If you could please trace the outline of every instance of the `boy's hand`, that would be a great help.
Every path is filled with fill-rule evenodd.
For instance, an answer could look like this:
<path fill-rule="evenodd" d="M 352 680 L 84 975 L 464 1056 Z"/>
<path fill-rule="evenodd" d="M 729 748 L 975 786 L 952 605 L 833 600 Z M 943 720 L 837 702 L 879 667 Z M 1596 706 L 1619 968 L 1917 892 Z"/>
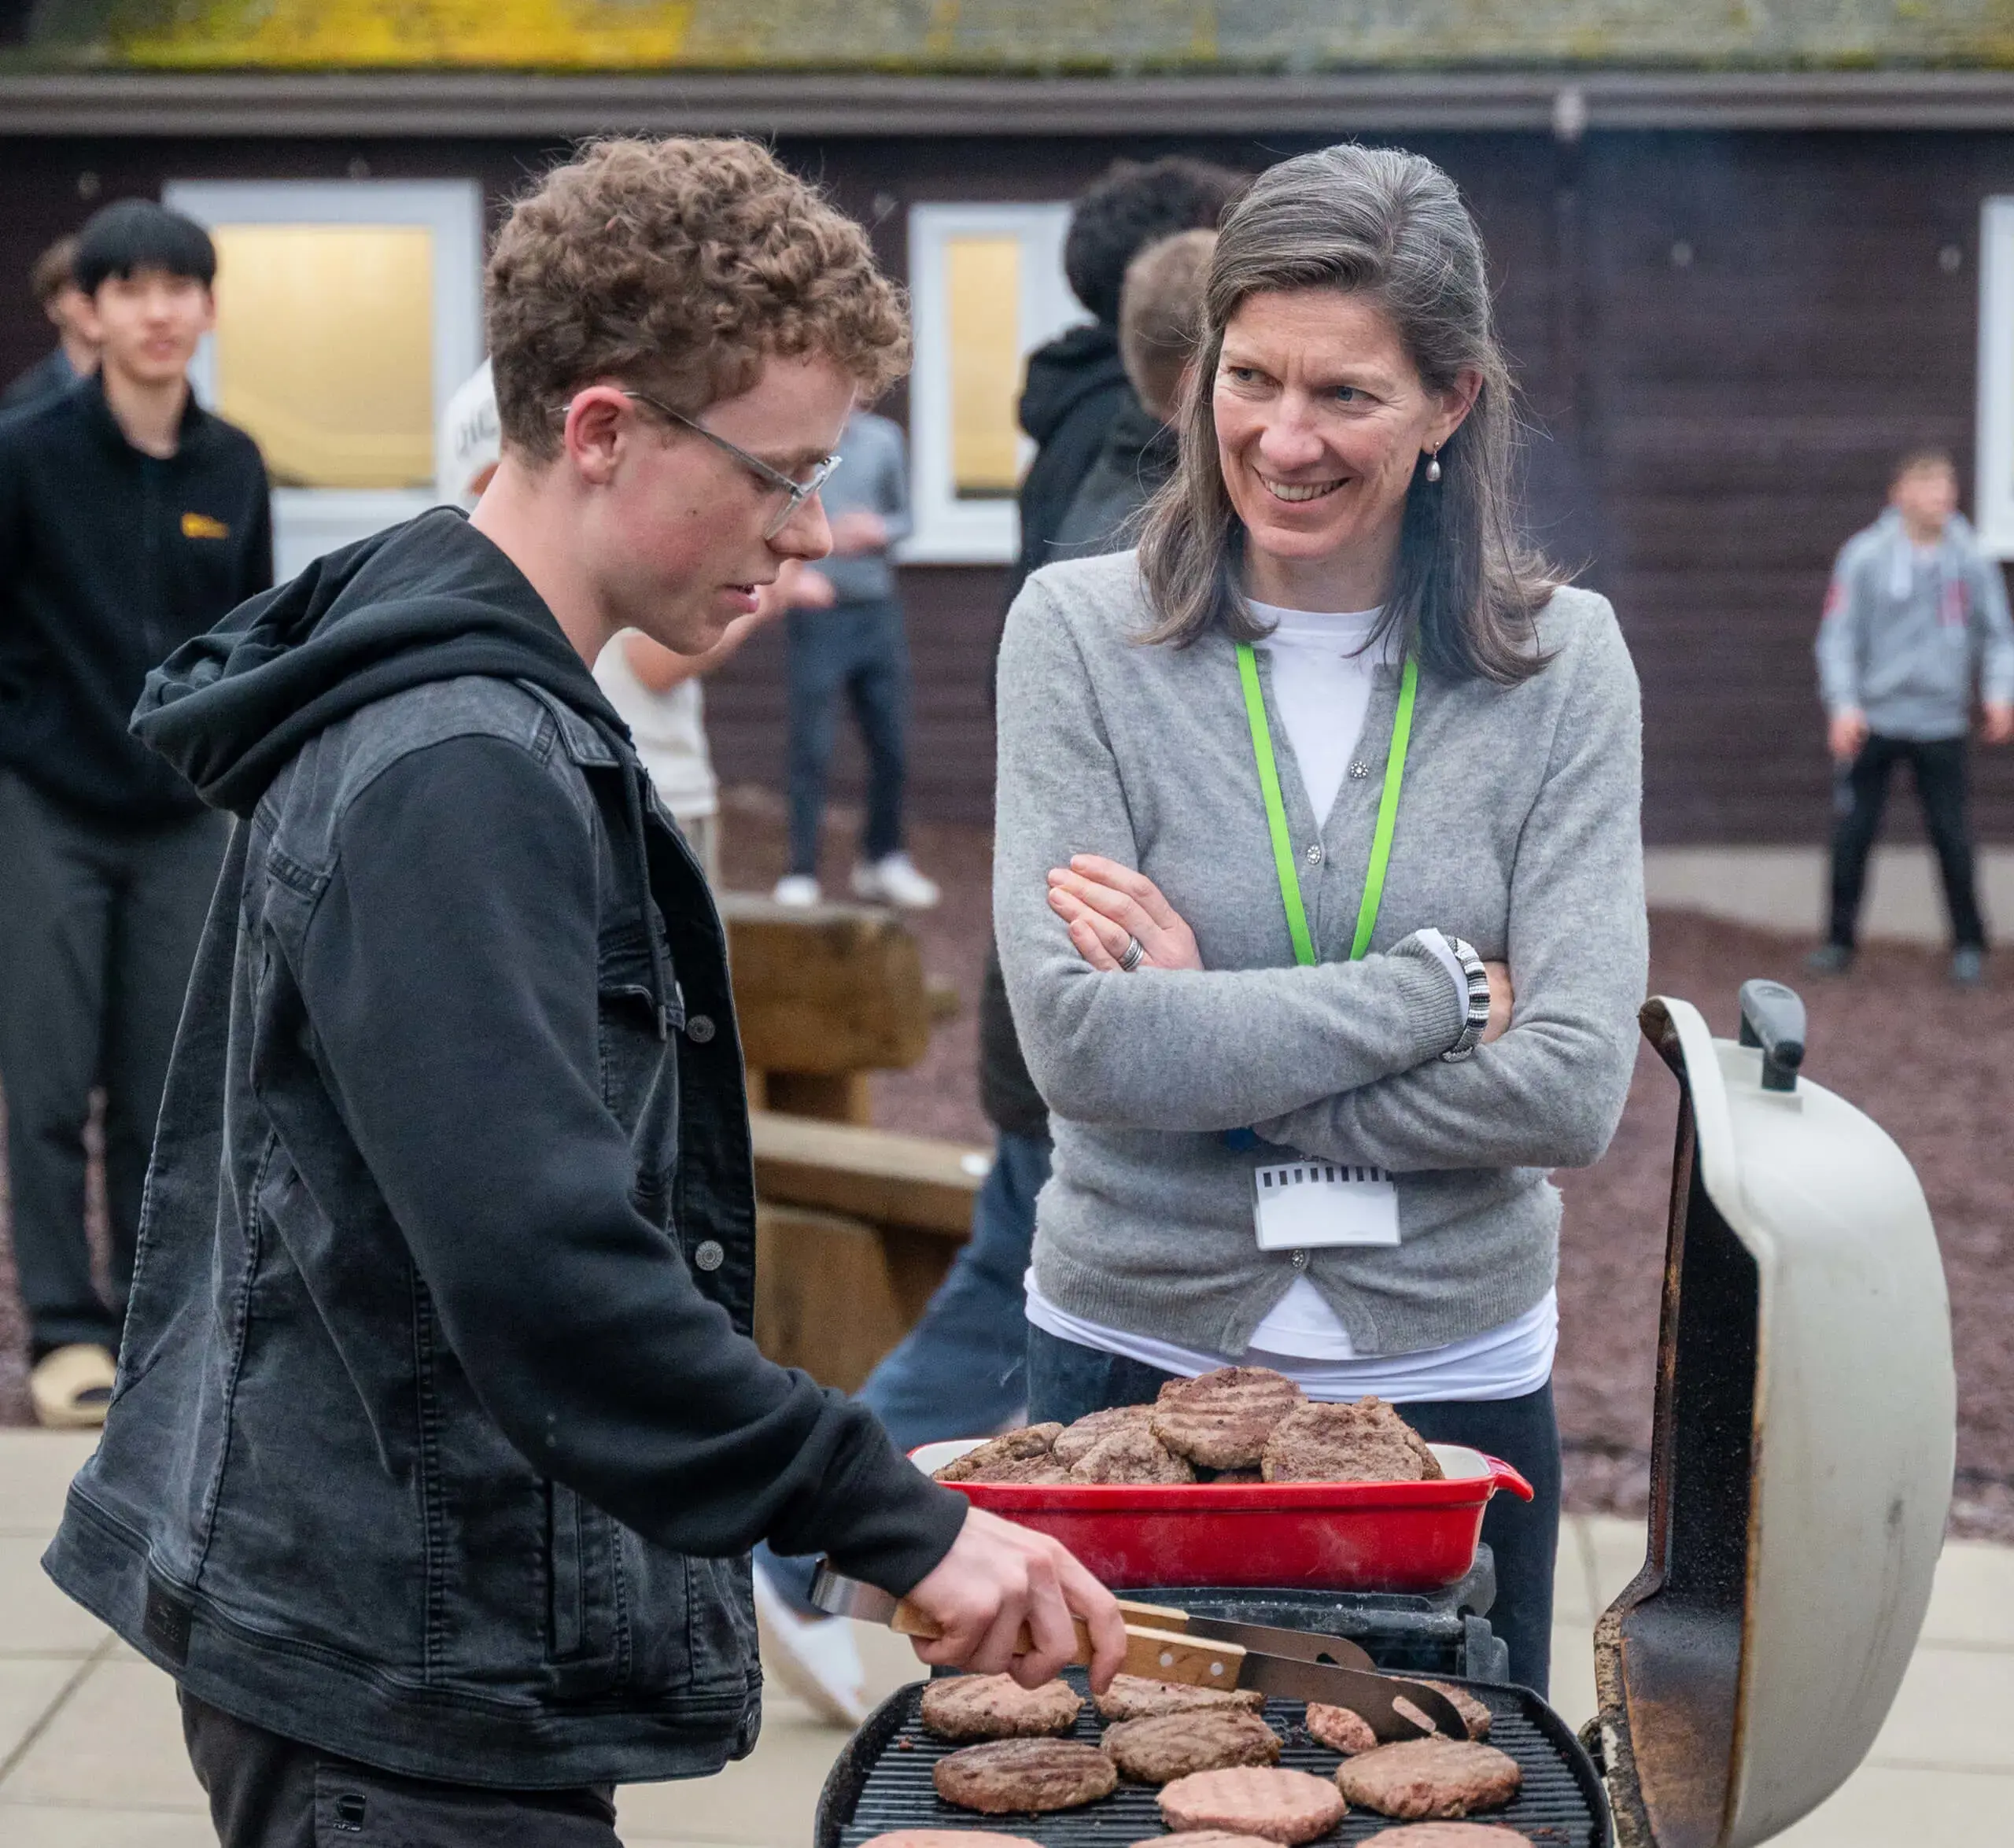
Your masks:
<path fill-rule="evenodd" d="M 834 552 L 843 557 L 884 549 L 888 543 L 887 523 L 880 515 L 869 510 L 861 509 L 843 512 L 831 521 Z"/>
<path fill-rule="evenodd" d="M 1828 749 L 1835 762 L 1846 765 L 1856 758 L 1868 739 L 1868 727 L 1864 714 L 1857 709 L 1846 708 L 1835 714 L 1830 721 L 1828 729 Z"/>
<path fill-rule="evenodd" d="M 1094 1646 L 1090 1679 L 1094 1691 L 1104 1691 L 1125 1658 L 1123 1624 L 1113 1596 L 1059 1542 L 972 1507 L 949 1554 L 909 1593 L 909 1601 L 941 1626 L 942 1636 L 913 1644 L 918 1658 L 926 1663 L 983 1673 L 1009 1673 L 1020 1685 L 1033 1688 L 1053 1678 L 1077 1653 L 1072 1614 L 1084 1619 Z M 1024 1624 L 1035 1638 L 1034 1651 L 1017 1656 L 1014 1648 Z"/>
<path fill-rule="evenodd" d="M 1986 743 L 1996 745 L 2004 743 L 2014 738 L 2014 703 L 1990 701 L 1983 704 L 1983 738 Z"/>

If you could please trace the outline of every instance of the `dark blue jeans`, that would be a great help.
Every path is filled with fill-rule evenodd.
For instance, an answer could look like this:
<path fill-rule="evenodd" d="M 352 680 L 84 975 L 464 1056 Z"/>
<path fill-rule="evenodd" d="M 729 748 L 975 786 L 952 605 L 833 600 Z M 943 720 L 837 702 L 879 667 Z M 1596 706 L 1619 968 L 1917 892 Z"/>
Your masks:
<path fill-rule="evenodd" d="M 902 610 L 893 598 L 791 612 L 788 618 L 790 865 L 792 873 L 816 876 L 828 766 L 835 740 L 838 698 L 846 693 L 861 729 L 869 762 L 866 822 L 861 856 L 870 864 L 902 847 L 902 804 L 906 765 L 906 736 L 910 695 L 909 658 Z"/>
<path fill-rule="evenodd" d="M 1555 1558 L 1558 1543 L 1561 1474 L 1559 1438 L 1550 1383 L 1532 1394 L 1503 1401 L 1407 1403 L 1396 1409 L 1428 1440 L 1470 1447 L 1511 1463 L 1533 1484 L 1536 1499 L 1529 1505 L 1503 1492 L 1492 1496 L 1481 1535 L 1494 1555 L 1499 1588 L 1489 1622 L 1508 1647 L 1512 1679 L 1544 1695 L 1548 1686 Z M 1029 1332 L 1028 1396 L 1030 1421 L 1071 1422 L 1093 1411 L 1153 1400 L 1171 1375 L 1136 1361 L 1094 1350 L 1031 1326 Z"/>
<path fill-rule="evenodd" d="M 1027 1363 L 1030 1331 L 1024 1319 L 1024 1280 L 1032 1242 L 1036 1197 L 1049 1174 L 1051 1146 L 1048 1138 L 998 1134 L 994 1164 L 975 1202 L 972 1234 L 914 1330 L 874 1369 L 858 1395 L 880 1418 L 898 1448 L 908 1450 L 925 1443 L 992 1432 L 1018 1413 L 1028 1400 Z M 806 1614 L 815 1559 L 775 1556 L 764 1544 L 755 1556 L 788 1599 Z"/>

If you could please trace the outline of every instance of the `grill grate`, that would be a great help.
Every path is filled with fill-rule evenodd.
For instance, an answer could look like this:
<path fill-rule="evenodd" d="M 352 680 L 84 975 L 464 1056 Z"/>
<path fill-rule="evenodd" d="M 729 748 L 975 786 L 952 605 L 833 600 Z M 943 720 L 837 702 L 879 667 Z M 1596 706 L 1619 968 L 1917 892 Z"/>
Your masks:
<path fill-rule="evenodd" d="M 1037 1816 L 984 1817 L 947 1804 L 937 1796 L 931 1779 L 935 1762 L 957 1747 L 924 1733 L 917 1720 L 921 1683 L 900 1689 L 872 1714 L 833 1767 L 821 1797 L 815 1848 L 856 1848 L 884 1831 L 905 1828 L 986 1829 L 1018 1835 L 1053 1848 L 1123 1848 L 1165 1832 L 1152 1787 L 1122 1782 L 1114 1796 L 1079 1809 Z M 1510 1826 L 1546 1848 L 1610 1848 L 1606 1806 L 1593 1766 L 1559 1717 L 1532 1692 L 1514 1687 L 1471 1684 L 1471 1691 L 1492 1710 L 1490 1743 L 1511 1755 L 1524 1773 L 1523 1788 L 1510 1806 L 1475 1819 Z M 1285 1740 L 1281 1765 L 1330 1777 L 1340 1760 L 1300 1728 L 1304 1703 L 1273 1699 L 1264 1715 Z M 1355 1808 L 1322 1844 L 1355 1844 L 1394 1823 Z M 1088 1702 L 1072 1737 L 1095 1745 L 1103 1726 Z M 1081 1694 L 1086 1691 L 1083 1671 L 1068 1670 L 1065 1676 Z"/>

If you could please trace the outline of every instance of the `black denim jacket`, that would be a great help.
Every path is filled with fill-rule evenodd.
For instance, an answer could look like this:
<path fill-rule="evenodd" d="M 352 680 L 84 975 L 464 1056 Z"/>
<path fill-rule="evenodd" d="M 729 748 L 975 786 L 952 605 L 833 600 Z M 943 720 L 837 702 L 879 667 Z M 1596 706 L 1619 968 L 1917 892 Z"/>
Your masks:
<path fill-rule="evenodd" d="M 751 1345 L 754 1216 L 747 1116 L 720 924 L 695 864 L 644 780 L 625 736 L 528 585 L 456 515 L 439 513 L 357 549 L 240 614 L 157 677 L 139 727 L 210 794 L 242 810 L 189 994 L 157 1134 L 118 1381 L 101 1448 L 77 1479 L 46 1566 L 62 1586 L 205 1700 L 292 1737 L 407 1775 L 529 1788 L 699 1775 L 753 1746 L 760 1688 L 745 1551 L 760 1536 L 906 1592 L 949 1547 L 964 1506 L 906 1464 L 864 1410 L 762 1359 Z M 269 780 L 245 769 L 277 735 L 295 747 Z M 467 673 L 472 630 L 487 634 L 492 670 Z"/>

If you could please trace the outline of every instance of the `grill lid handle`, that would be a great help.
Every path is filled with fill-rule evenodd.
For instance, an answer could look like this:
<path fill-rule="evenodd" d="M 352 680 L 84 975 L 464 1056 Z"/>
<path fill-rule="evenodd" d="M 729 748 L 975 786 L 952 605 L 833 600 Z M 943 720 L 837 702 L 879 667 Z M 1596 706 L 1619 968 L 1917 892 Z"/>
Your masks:
<path fill-rule="evenodd" d="M 1775 1092 L 1794 1092 L 1806 1045 L 1806 1010 L 1802 998 L 1786 984 L 1759 978 L 1743 983 L 1739 991 L 1740 1021 L 1739 1042 L 1743 1046 L 1759 1048 L 1763 1054 L 1761 1089 Z"/>

